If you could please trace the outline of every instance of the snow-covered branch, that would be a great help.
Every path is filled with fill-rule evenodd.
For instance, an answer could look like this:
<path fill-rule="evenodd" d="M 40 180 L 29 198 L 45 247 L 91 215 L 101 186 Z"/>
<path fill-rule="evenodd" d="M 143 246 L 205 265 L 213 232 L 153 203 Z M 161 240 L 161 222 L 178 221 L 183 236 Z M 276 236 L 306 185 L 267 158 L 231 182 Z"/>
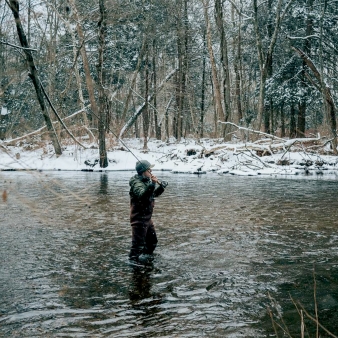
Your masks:
<path fill-rule="evenodd" d="M 15 45 L 5 41 L 1 40 L 0 39 L 0 43 L 6 45 L 19 49 L 24 50 L 30 51 L 34 51 L 37 52 L 37 49 L 25 47 Z"/>
<path fill-rule="evenodd" d="M 239 126 L 231 122 L 226 122 L 218 121 L 218 123 L 231 125 L 239 129 L 240 130 L 245 130 L 254 133 L 262 135 L 264 135 L 270 138 L 275 139 L 284 140 L 273 135 L 269 134 L 259 131 L 252 129 Z"/>

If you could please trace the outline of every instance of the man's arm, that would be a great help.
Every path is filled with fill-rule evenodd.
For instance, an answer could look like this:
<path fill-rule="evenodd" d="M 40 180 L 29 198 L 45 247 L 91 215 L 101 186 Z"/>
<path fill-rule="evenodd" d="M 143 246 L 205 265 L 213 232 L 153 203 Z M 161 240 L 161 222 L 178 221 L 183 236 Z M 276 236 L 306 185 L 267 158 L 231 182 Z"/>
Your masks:
<path fill-rule="evenodd" d="M 165 188 L 161 185 L 157 187 L 154 192 L 154 197 L 158 197 L 159 196 L 164 192 Z"/>
<path fill-rule="evenodd" d="M 155 184 L 153 183 L 147 184 L 141 181 L 136 181 L 131 183 L 131 189 L 136 198 L 142 199 L 151 196 L 153 193 L 155 188 Z"/>

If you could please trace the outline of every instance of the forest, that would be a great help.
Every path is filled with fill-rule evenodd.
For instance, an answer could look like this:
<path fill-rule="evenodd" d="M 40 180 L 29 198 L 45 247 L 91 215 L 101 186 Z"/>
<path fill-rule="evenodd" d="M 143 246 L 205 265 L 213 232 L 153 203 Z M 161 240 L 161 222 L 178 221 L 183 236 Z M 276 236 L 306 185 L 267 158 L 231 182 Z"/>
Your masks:
<path fill-rule="evenodd" d="M 254 133 L 236 133 L 239 128 L 258 131 L 282 138 L 322 137 L 330 144 L 333 154 L 337 154 L 336 101 L 338 90 L 337 70 L 338 20 L 338 2 L 331 0 L 147 0 L 48 0 L 0 0 L 0 139 L 9 144 L 28 137 L 35 142 L 50 140 L 56 155 L 62 155 L 62 141 L 67 138 L 81 145 L 86 138 L 98 144 L 101 168 L 107 166 L 107 152 L 116 138 L 143 138 L 145 150 L 150 137 L 160 140 L 212 137 L 231 141 L 233 137 L 254 138 Z"/>

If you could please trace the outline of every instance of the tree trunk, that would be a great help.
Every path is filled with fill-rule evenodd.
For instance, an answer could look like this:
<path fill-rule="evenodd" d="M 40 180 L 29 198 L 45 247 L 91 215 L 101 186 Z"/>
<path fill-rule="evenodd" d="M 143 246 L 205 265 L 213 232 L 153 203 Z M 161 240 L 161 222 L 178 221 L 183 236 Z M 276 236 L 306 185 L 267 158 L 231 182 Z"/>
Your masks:
<path fill-rule="evenodd" d="M 209 4 L 209 0 L 203 0 L 204 11 L 204 15 L 207 29 L 206 32 L 207 36 L 207 40 L 209 55 L 211 65 L 212 73 L 213 90 L 214 96 L 214 102 L 216 111 L 216 115 L 219 120 L 223 122 L 225 121 L 225 117 L 222 105 L 221 98 L 221 93 L 220 86 L 217 74 L 217 70 L 215 60 L 212 43 L 211 36 L 211 28 L 208 13 Z M 221 136 L 224 137 L 224 126 L 222 123 L 222 129 Z M 217 130 L 215 130 L 215 135 L 217 135 Z"/>
<path fill-rule="evenodd" d="M 173 97 L 171 97 L 166 107 L 165 112 L 165 129 L 166 141 L 169 142 L 170 135 L 169 124 L 169 110 L 171 103 L 173 99 Z"/>
<path fill-rule="evenodd" d="M 99 145 L 100 167 L 105 169 L 108 165 L 108 161 L 106 149 L 106 141 L 105 143 L 106 132 L 107 108 L 105 90 L 105 71 L 103 70 L 104 56 L 105 43 L 106 25 L 106 17 L 105 0 L 99 0 L 100 18 L 98 23 L 99 33 L 98 58 L 98 64 L 97 68 L 98 72 L 99 92 L 99 103 L 100 109 L 99 113 L 98 130 Z"/>
<path fill-rule="evenodd" d="M 161 140 L 161 122 L 160 124 L 158 120 L 157 103 L 157 98 L 155 93 L 154 100 L 154 117 L 155 131 L 155 135 L 157 140 Z M 153 43 L 153 57 L 152 61 L 153 69 L 153 87 L 156 88 L 157 86 L 157 80 L 156 61 L 156 41 L 154 38 Z"/>
<path fill-rule="evenodd" d="M 240 125 L 243 119 L 243 112 L 241 96 L 242 96 L 241 85 L 241 72 L 242 66 L 241 62 L 242 58 L 241 42 L 241 25 L 242 15 L 240 11 L 237 11 L 238 17 L 238 32 L 237 37 L 238 38 L 234 37 L 232 42 L 233 50 L 234 66 L 235 80 L 235 93 L 237 112 L 237 119 L 236 123 Z M 232 3 L 231 8 L 231 21 L 233 22 L 233 26 L 235 29 L 235 17 L 234 13 L 237 8 Z"/>
<path fill-rule="evenodd" d="M 41 110 L 45 120 L 46 124 L 56 155 L 60 156 L 62 153 L 61 147 L 56 135 L 52 122 L 48 113 L 44 98 L 44 95 L 41 87 L 41 83 L 38 74 L 37 68 L 36 68 L 32 52 L 29 48 L 26 36 L 24 32 L 19 13 L 19 2 L 16 0 L 9 0 L 8 4 L 14 16 L 18 34 L 20 42 L 26 57 L 30 72 L 29 76 L 33 83 L 37 96 Z"/>
<path fill-rule="evenodd" d="M 231 119 L 231 106 L 230 91 L 231 87 L 230 78 L 229 64 L 228 55 L 228 47 L 225 32 L 224 26 L 223 5 L 221 0 L 215 0 L 215 8 L 216 22 L 220 35 L 221 62 L 223 70 L 224 76 L 223 86 L 224 94 L 223 92 L 224 102 L 224 106 L 225 114 L 224 121 L 226 122 Z M 227 125 L 225 126 L 226 132 L 229 126 Z"/>
<path fill-rule="evenodd" d="M 313 0 L 308 0 L 307 6 L 307 10 L 308 14 L 307 13 L 306 28 L 306 35 L 304 45 L 304 51 L 307 55 L 311 55 L 311 41 L 309 36 L 313 34 L 313 23 L 312 14 L 313 4 Z M 306 115 L 307 105 L 306 101 L 307 97 L 303 94 L 302 100 L 299 105 L 298 124 L 297 127 L 297 137 L 304 137 L 305 133 L 306 123 L 305 124 L 306 119 Z M 302 62 L 302 70 L 300 76 L 301 81 L 301 85 L 303 89 L 303 93 L 307 92 L 307 79 L 306 81 L 307 65 L 304 59 Z"/>
<path fill-rule="evenodd" d="M 149 104 L 148 100 L 149 90 L 149 70 L 148 65 L 149 59 L 148 61 L 149 53 L 148 46 L 147 44 L 146 50 L 145 71 L 145 91 L 144 95 L 145 99 L 145 106 L 142 114 L 143 120 L 143 133 L 144 139 L 143 150 L 148 150 L 147 142 L 148 142 L 149 121 Z"/>
<path fill-rule="evenodd" d="M 290 126 L 289 137 L 292 138 L 296 137 L 297 132 L 296 129 L 296 118 L 295 114 L 296 114 L 295 108 L 295 104 L 293 103 L 291 104 L 290 113 Z"/>
<path fill-rule="evenodd" d="M 270 99 L 266 104 L 264 108 L 264 132 L 270 134 L 273 132 L 273 125 L 272 127 L 273 121 L 273 109 L 272 100 Z M 272 68 L 273 62 L 272 58 L 272 54 L 268 54 L 267 57 L 266 63 L 267 81 L 270 77 L 271 78 L 273 70 Z M 273 26 L 271 21 L 271 17 L 269 16 L 267 27 L 267 33 L 269 41 L 273 40 L 272 39 L 273 33 Z M 268 0 L 267 4 L 268 8 L 267 13 L 271 13 L 272 9 L 272 0 Z"/>
<path fill-rule="evenodd" d="M 188 67 L 188 24 L 189 20 L 188 15 L 188 0 L 184 0 L 184 6 L 183 27 L 184 27 L 183 32 L 183 42 L 184 40 L 183 49 L 183 54 L 184 56 L 183 61 L 182 94 L 182 119 L 181 124 L 182 134 L 183 132 L 183 126 L 184 122 L 185 122 L 187 126 L 187 115 L 189 115 L 185 113 L 187 109 L 187 102 L 186 98 L 187 94 L 187 89 Z M 186 137 L 186 133 L 187 127 L 186 125 L 185 130 L 184 137 Z"/>
<path fill-rule="evenodd" d="M 176 127 L 175 126 L 176 136 L 177 140 L 180 141 L 183 135 L 183 122 L 185 114 L 186 89 L 187 67 L 187 47 L 188 39 L 187 24 L 188 20 L 187 13 L 187 0 L 179 0 L 178 3 L 179 10 L 179 14 L 177 20 L 177 42 L 178 62 L 177 85 L 177 113 L 175 117 Z"/>
<path fill-rule="evenodd" d="M 306 119 L 306 104 L 305 100 L 302 100 L 298 105 L 298 112 L 296 133 L 296 137 L 304 137 L 305 135 L 305 129 L 306 123 L 305 125 Z"/>
<path fill-rule="evenodd" d="M 198 134 L 199 138 L 203 138 L 204 136 L 204 124 L 205 104 L 205 90 L 206 82 L 206 56 L 204 52 L 203 53 L 203 57 L 202 74 L 201 93 L 200 113 L 199 128 L 198 127 L 199 131 Z M 204 30 L 203 39 L 203 51 L 205 50 L 206 44 L 206 40 L 205 42 L 206 34 Z"/>
<path fill-rule="evenodd" d="M 280 108 L 280 112 L 281 128 L 281 133 L 280 137 L 283 138 L 286 136 L 285 125 L 285 117 L 284 106 L 282 103 L 282 106 Z"/>

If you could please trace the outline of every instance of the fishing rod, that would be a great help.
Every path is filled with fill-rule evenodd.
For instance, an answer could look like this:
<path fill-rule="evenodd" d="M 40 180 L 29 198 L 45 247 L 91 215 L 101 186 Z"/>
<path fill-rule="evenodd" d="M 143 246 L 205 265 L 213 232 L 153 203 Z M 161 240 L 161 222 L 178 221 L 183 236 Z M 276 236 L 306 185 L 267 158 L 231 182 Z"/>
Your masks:
<path fill-rule="evenodd" d="M 145 170 L 150 169 L 148 168 L 147 168 L 142 164 L 140 159 L 136 156 L 126 144 L 109 126 L 106 126 L 107 129 L 115 136 L 117 140 L 121 142 L 124 147 L 128 150 L 141 165 Z M 163 187 L 164 189 L 168 184 L 168 182 L 163 180 L 158 180 L 157 178 L 157 183 Z M 92 113 L 100 122 L 102 121 L 101 118 L 97 116 L 93 111 Z"/>

